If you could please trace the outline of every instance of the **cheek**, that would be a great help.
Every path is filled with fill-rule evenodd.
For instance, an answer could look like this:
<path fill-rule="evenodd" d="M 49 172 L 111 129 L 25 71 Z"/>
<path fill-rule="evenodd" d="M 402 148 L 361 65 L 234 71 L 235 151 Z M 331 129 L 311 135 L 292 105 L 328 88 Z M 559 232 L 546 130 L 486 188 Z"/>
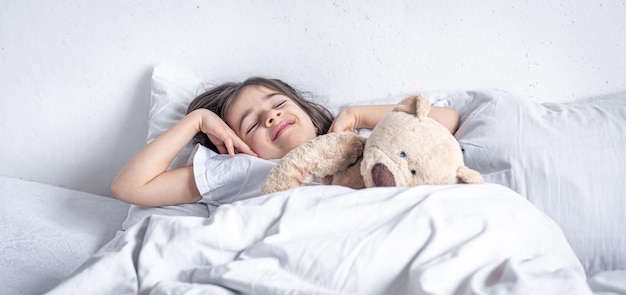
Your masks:
<path fill-rule="evenodd" d="M 262 158 L 267 159 L 272 157 L 271 151 L 270 151 L 268 143 L 266 141 L 266 137 L 256 134 L 246 139 L 248 140 L 244 140 L 248 146 Z"/>
<path fill-rule="evenodd" d="M 247 140 L 243 140 L 249 145 L 249 147 L 256 151 L 258 153 L 257 149 L 262 146 L 262 142 L 260 138 L 260 136 L 251 136 Z"/>

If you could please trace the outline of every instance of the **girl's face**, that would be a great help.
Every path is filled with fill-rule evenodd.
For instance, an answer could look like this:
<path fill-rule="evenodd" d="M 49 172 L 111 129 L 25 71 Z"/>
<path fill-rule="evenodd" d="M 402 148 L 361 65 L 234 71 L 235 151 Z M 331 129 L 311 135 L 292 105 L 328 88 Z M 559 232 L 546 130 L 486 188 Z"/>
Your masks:
<path fill-rule="evenodd" d="M 305 142 L 316 137 L 316 129 L 309 115 L 300 108 L 293 100 L 281 93 L 260 85 L 246 86 L 232 103 L 226 116 L 226 122 L 247 145 L 263 159 L 278 159 L 283 157 L 286 153 Z"/>

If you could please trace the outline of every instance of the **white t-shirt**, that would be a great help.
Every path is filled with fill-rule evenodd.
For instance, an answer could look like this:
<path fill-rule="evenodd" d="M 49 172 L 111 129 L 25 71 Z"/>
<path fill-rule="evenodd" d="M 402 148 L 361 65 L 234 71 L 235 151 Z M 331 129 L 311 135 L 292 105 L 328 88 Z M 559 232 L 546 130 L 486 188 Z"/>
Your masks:
<path fill-rule="evenodd" d="M 193 167 L 196 185 L 202 196 L 201 202 L 208 204 L 211 214 L 217 206 L 237 201 L 259 196 L 261 195 L 261 188 L 268 173 L 278 160 L 266 160 L 244 154 L 236 154 L 232 159 L 228 155 L 218 154 L 202 145 L 197 145 L 192 155 L 193 159 Z"/>

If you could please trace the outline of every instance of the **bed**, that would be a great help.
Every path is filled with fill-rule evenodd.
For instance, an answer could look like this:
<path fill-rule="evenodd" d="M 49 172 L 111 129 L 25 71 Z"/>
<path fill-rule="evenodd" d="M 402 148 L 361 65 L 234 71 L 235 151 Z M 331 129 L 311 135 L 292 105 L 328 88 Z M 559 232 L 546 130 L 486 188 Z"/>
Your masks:
<path fill-rule="evenodd" d="M 195 147 L 189 143 L 170 166 L 195 165 L 201 174 L 224 169 L 212 195 L 195 204 L 154 208 L 130 206 L 111 198 L 13 178 L 0 177 L 2 232 L 2 281 L 5 294 L 141 293 L 146 294 L 591 294 L 626 294 L 626 203 L 624 199 L 626 167 L 626 92 L 567 103 L 539 103 L 496 89 L 445 91 L 421 91 L 433 104 L 457 109 L 461 116 L 461 126 L 455 135 L 462 148 L 466 165 L 484 175 L 486 185 L 456 185 L 354 190 L 338 186 L 311 185 L 265 196 L 257 195 L 262 179 L 241 178 L 252 169 L 266 169 L 272 165 L 240 154 L 235 166 L 222 156 L 192 157 Z M 159 64 L 153 71 L 147 143 L 181 118 L 188 102 L 205 85 L 191 71 L 169 64 Z M 372 100 L 365 103 L 396 103 L 403 95 Z M 330 104 L 334 113 L 343 106 Z"/>

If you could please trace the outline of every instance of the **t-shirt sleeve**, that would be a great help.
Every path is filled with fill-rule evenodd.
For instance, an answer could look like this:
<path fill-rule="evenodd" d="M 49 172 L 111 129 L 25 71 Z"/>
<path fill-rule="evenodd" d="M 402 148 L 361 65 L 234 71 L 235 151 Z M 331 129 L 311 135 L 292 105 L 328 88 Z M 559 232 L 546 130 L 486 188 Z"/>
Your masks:
<path fill-rule="evenodd" d="M 193 166 L 195 181 L 198 189 L 202 196 L 202 202 L 216 206 L 241 200 L 247 199 L 261 195 L 261 188 L 267 175 L 276 162 L 255 157 L 244 154 L 237 154 L 232 158 L 227 155 L 218 154 L 204 146 L 198 145 L 193 156 Z"/>

